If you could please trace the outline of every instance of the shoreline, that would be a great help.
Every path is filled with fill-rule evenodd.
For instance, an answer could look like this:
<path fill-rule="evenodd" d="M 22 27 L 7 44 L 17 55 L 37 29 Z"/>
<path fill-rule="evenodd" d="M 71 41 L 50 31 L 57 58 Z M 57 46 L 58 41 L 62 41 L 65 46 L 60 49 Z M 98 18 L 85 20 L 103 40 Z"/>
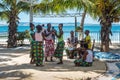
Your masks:
<path fill-rule="evenodd" d="M 4 44 L 4 43 L 7 43 L 8 38 L 7 37 L 5 37 L 1 39 L 0 37 L 0 45 L 1 43 Z M 120 41 L 112 41 L 112 44 L 117 44 L 120 43 Z M 24 40 L 24 43 L 29 43 L 29 39 L 26 39 Z M 100 44 L 100 41 L 95 41 L 95 44 Z M 65 44 L 67 42 L 67 39 L 64 40 L 65 41 Z M 57 42 L 57 41 L 56 42 Z M 93 41 L 92 42 L 93 42 Z M 3 43 L 2 42 L 3 42 Z"/>
<path fill-rule="evenodd" d="M 86 23 L 83 25 L 101 25 L 98 23 Z M 47 24 L 47 22 L 42 22 L 44 23 L 38 22 L 32 22 L 35 24 Z M 20 22 L 19 25 L 24 24 L 30 25 L 29 24 L 29 22 Z M 75 24 L 75 22 L 65 22 L 62 24 Z M 8 26 L 8 24 L 6 23 L 0 23 L 0 26 Z M 120 25 L 120 23 L 114 23 L 111 25 Z M 55 22 L 50 22 L 50 23 L 55 24 L 60 24 Z M 78 21 L 77 24 L 80 24 Z"/>

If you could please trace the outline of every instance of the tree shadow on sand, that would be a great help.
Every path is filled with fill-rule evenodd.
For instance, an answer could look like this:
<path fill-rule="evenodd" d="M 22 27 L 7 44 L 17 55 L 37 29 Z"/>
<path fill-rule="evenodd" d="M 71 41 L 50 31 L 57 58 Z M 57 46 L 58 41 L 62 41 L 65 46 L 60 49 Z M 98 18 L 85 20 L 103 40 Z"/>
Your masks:
<path fill-rule="evenodd" d="M 24 54 L 28 54 L 30 50 L 29 49 L 19 48 L 3 48 L 1 49 L 0 50 L 0 62 L 11 61 L 13 57 L 14 58 L 18 57 Z"/>
<path fill-rule="evenodd" d="M 13 71 L 9 72 L 4 72 L 0 73 L 0 79 L 11 80 L 22 80 L 26 78 L 27 78 L 27 79 L 31 77 L 32 74 L 22 73 L 24 72 L 18 71 Z"/>
<path fill-rule="evenodd" d="M 0 62 L 12 61 L 10 60 L 12 59 L 6 58 L 0 58 Z"/>
<path fill-rule="evenodd" d="M 17 65 L 18 64 L 14 65 L 8 65 L 0 67 L 0 71 L 7 71 L 12 70 L 27 69 L 34 69 L 39 71 L 50 72 L 63 72 L 78 71 L 89 72 L 90 71 L 98 73 L 104 73 L 106 70 L 106 66 L 104 62 L 100 62 L 96 60 L 94 61 L 93 66 L 89 67 L 75 67 L 73 61 L 68 60 L 64 60 L 64 64 L 60 65 L 55 63 L 58 63 L 56 62 L 48 62 L 44 64 L 44 67 L 37 67 L 34 65 L 27 63 L 29 64 L 25 64 Z"/>
<path fill-rule="evenodd" d="M 108 52 L 116 53 L 120 53 L 120 45 L 116 44 L 117 45 L 112 45 L 116 47 L 110 47 L 110 51 Z M 95 49 L 99 51 L 100 51 L 100 46 L 95 46 Z"/>
<path fill-rule="evenodd" d="M 29 46 L 27 47 L 22 47 L 10 48 L 0 48 L 0 53 L 23 53 L 25 51 L 30 51 L 30 47 Z"/>
<path fill-rule="evenodd" d="M 83 78 L 79 78 L 77 79 L 78 78 L 75 79 L 66 77 L 62 78 L 64 77 L 54 77 L 61 80 L 92 80 L 94 79 L 87 77 Z"/>

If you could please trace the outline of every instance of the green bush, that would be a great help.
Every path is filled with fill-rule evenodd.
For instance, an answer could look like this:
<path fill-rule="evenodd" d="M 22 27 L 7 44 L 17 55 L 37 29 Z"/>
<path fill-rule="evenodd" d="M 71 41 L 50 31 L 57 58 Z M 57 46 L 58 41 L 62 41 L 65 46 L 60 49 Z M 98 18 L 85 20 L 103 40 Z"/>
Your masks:
<path fill-rule="evenodd" d="M 17 44 L 23 45 L 24 39 L 30 39 L 30 34 L 28 30 L 27 30 L 23 32 L 17 32 Z"/>
<path fill-rule="evenodd" d="M 78 27 L 75 28 L 75 31 L 79 31 L 83 29 L 82 28 L 78 26 Z"/>

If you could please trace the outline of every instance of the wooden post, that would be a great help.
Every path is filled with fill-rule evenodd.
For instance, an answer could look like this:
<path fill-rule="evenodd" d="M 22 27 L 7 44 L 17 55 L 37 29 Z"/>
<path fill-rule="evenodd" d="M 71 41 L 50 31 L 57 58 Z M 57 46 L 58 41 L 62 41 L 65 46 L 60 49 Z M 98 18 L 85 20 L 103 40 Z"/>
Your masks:
<path fill-rule="evenodd" d="M 77 17 L 75 16 L 75 30 L 76 28 L 77 26 Z M 76 30 L 75 31 L 75 36 L 77 36 L 77 34 Z"/>

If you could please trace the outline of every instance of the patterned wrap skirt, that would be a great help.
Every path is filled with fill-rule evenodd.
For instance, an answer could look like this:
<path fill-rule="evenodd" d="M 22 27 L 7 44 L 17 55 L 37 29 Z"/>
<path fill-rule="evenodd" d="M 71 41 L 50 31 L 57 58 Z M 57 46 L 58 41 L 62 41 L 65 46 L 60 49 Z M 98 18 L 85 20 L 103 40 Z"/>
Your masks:
<path fill-rule="evenodd" d="M 33 48 L 32 50 L 33 46 L 32 48 L 32 42 L 30 42 L 30 56 L 28 57 L 33 58 L 34 57 Z"/>
<path fill-rule="evenodd" d="M 45 40 L 45 57 L 51 56 L 50 57 L 54 55 L 54 44 L 53 40 Z"/>
<path fill-rule="evenodd" d="M 31 51 L 33 54 L 35 61 L 36 64 L 38 64 L 42 65 L 43 63 L 44 57 L 43 46 L 43 42 L 35 41 L 34 40 L 31 44 L 31 48 L 32 50 Z"/>
<path fill-rule="evenodd" d="M 86 62 L 81 59 L 77 59 L 74 61 L 75 65 L 76 66 L 80 66 L 87 67 L 92 66 L 92 62 Z"/>
<path fill-rule="evenodd" d="M 57 58 L 62 58 L 63 57 L 64 45 L 65 45 L 64 41 L 60 41 L 62 42 L 58 42 L 57 45 L 57 46 L 55 50 L 54 56 Z"/>

